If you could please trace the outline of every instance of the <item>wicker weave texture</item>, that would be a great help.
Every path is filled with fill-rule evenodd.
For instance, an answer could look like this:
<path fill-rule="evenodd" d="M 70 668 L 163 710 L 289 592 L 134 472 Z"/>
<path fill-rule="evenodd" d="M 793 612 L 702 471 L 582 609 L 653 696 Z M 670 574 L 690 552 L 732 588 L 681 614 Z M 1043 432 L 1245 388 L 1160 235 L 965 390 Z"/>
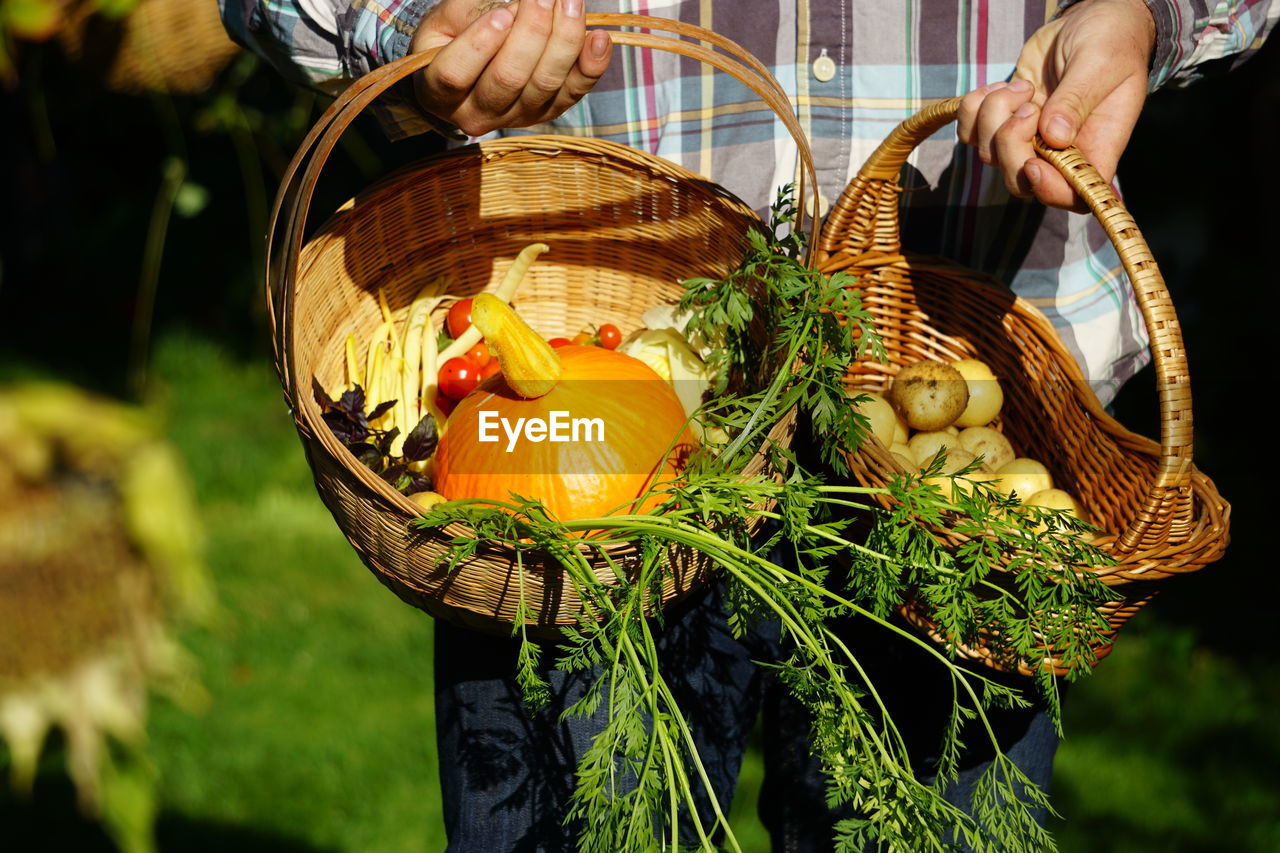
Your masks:
<path fill-rule="evenodd" d="M 436 51 L 425 51 L 383 66 L 352 84 L 312 127 L 287 170 L 275 203 L 268 241 L 267 297 L 278 371 L 321 496 L 364 563 L 404 600 L 437 615 L 480 628 L 509 631 L 520 595 L 535 612 L 538 627 L 577 621 L 582 604 L 551 559 L 494 546 L 446 572 L 439 560 L 461 528 L 418 532 L 409 525 L 422 511 L 358 462 L 329 432 L 312 397 L 313 384 L 330 387 L 341 380 L 343 341 L 349 331 L 364 340 L 382 320 L 374 292 L 383 287 L 393 310 L 402 314 L 414 294 L 434 276 L 447 275 L 451 293 L 466 296 L 492 286 L 526 244 L 542 241 L 552 247 L 533 267 L 515 297 L 521 315 L 545 336 L 572 333 L 589 323 L 613 322 L 625 331 L 637 328 L 644 309 L 679 299 L 686 277 L 723 275 L 738 265 L 746 250 L 745 232 L 759 220 L 748 207 L 722 189 L 673 164 L 620 145 L 597 140 L 534 136 L 485 143 L 442 155 L 395 174 L 353 200 L 306 241 L 307 214 L 316 183 L 343 130 L 384 91 L 432 62 Z M 716 34 L 678 22 L 624 15 L 591 15 L 588 25 L 638 26 L 668 32 L 615 32 L 613 41 L 671 50 L 732 73 L 778 112 L 800 149 L 804 187 L 817 187 L 808 146 L 780 87 L 754 57 Z M 662 601 L 682 595 L 703 581 L 708 567 L 689 550 L 672 550 Z M 793 412 L 770 431 L 772 442 L 789 446 L 794 429 Z M 607 560 L 596 557 L 592 564 L 597 576 L 608 583 L 615 576 Z M 638 558 L 624 548 L 609 556 L 625 570 Z M 766 470 L 763 452 L 747 466 L 746 475 Z"/>
<path fill-rule="evenodd" d="M 1191 411 L 1187 366 L 1176 316 L 1160 273 L 1140 232 L 1105 180 L 1074 150 L 1038 149 L 1065 174 L 1105 227 L 1125 265 L 1150 332 L 1160 394 L 1162 433 L 1160 444 L 1130 432 L 1107 414 L 1045 316 L 994 280 L 945 259 L 912 255 L 900 247 L 898 176 L 910 150 L 957 115 L 958 98 L 932 106 L 901 125 L 871 157 L 831 211 L 819 242 L 821 269 L 844 270 L 859 275 L 863 299 L 885 343 L 889 364 L 857 364 L 846 377 L 849 389 L 882 392 L 899 368 L 919 360 L 981 359 L 999 376 L 1006 397 L 999 424 L 1021 455 L 1034 457 L 1048 465 L 1056 484 L 1077 496 L 1090 520 L 1107 532 L 1096 544 L 1114 559 L 1114 564 L 1091 568 L 1118 596 L 1104 611 L 1114 633 L 1155 594 L 1157 581 L 1199 570 L 1222 557 L 1228 538 L 1229 508 L 1210 480 L 1191 464 Z M 858 482 L 880 487 L 903 469 L 873 437 L 862 450 L 848 458 Z M 990 647 L 959 647 L 966 656 L 999 667 L 1031 671 L 1027 663 L 994 659 Z M 906 617 L 941 641 L 933 624 L 918 606 L 907 605 Z M 953 546 L 963 541 L 954 531 L 938 530 L 939 538 Z M 1047 649 L 1044 663 L 1062 673 L 1062 662 Z M 1099 659 L 1111 651 L 1109 642 L 1095 649 Z"/>
<path fill-rule="evenodd" d="M 683 292 L 678 281 L 691 276 L 721 276 L 738 264 L 746 247 L 741 237 L 756 218 L 751 210 L 713 185 L 666 163 L 613 144 L 591 140 L 527 139 L 493 141 L 438 157 L 370 189 L 327 223 L 303 250 L 293 302 L 294 372 L 300 384 L 312 376 L 325 388 L 343 380 L 343 341 L 349 332 L 366 341 L 382 320 L 375 292 L 384 288 L 392 312 L 402 317 L 414 295 L 429 281 L 445 276 L 451 295 L 468 296 L 495 286 L 518 251 L 531 242 L 545 242 L 552 248 L 531 269 L 514 300 L 523 318 L 544 336 L 571 335 L 587 324 L 610 322 L 624 329 L 638 328 L 640 313 L 656 304 L 676 302 Z M 448 548 L 445 536 L 408 530 L 420 510 L 354 459 L 325 428 L 314 400 L 299 392 L 299 416 L 321 496 L 366 563 L 410 601 L 439 613 L 456 608 L 501 623 L 514 618 L 519 581 L 543 623 L 573 622 L 582 602 L 563 586 L 556 566 L 536 556 L 515 569 L 511 554 L 497 548 L 446 573 L 436 565 Z M 702 580 L 703 566 L 677 555 L 676 568 L 667 581 L 663 597 L 678 596 Z M 613 577 L 607 564 L 596 565 L 602 581 Z M 444 308 L 433 319 L 439 326 Z"/>

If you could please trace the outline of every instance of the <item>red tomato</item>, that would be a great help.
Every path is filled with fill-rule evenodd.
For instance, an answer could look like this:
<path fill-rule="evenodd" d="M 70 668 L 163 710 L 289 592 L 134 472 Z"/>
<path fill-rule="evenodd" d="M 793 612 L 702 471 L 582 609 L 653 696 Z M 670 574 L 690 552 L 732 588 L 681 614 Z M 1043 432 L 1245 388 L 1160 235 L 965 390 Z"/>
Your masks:
<path fill-rule="evenodd" d="M 586 345 L 591 342 L 592 336 L 587 332 L 581 332 L 573 337 L 570 341 L 571 344 L 576 345 Z"/>
<path fill-rule="evenodd" d="M 455 357 L 446 361 L 439 370 L 438 379 L 440 394 L 456 402 L 462 399 L 480 383 L 480 368 L 467 358 Z"/>
<path fill-rule="evenodd" d="M 548 343 L 553 348 L 558 348 L 569 345 L 572 343 L 568 338 L 560 337 L 549 339 Z"/>
<path fill-rule="evenodd" d="M 613 350 L 619 346 L 622 340 L 622 336 L 620 331 L 616 325 L 606 323 L 601 325 L 598 330 L 598 336 L 601 346 L 606 349 Z"/>
<path fill-rule="evenodd" d="M 483 340 L 477 344 L 466 352 L 464 357 L 475 363 L 478 367 L 483 368 L 489 364 L 492 359 L 492 357 L 486 343 Z"/>
<path fill-rule="evenodd" d="M 447 417 L 451 414 L 456 405 L 455 401 L 449 399 L 442 394 L 437 394 L 435 403 L 437 408 Z"/>
<path fill-rule="evenodd" d="M 446 318 L 446 325 L 449 335 L 455 339 L 461 336 L 471 325 L 471 310 L 473 301 L 470 297 L 456 301 L 450 308 Z"/>
<path fill-rule="evenodd" d="M 492 359 L 480 369 L 480 380 L 483 381 L 500 372 L 501 368 L 499 363 L 496 359 Z"/>

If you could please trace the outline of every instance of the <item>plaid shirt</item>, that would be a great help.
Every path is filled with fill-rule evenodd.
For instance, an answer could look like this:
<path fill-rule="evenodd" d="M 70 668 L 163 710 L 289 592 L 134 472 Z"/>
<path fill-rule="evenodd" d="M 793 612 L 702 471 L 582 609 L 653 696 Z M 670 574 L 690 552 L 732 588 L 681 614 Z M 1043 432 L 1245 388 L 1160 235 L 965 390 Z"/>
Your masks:
<path fill-rule="evenodd" d="M 896 124 L 923 106 L 1010 77 L 1024 41 L 1057 12 L 1056 0 L 761 0 L 588 0 L 588 11 L 647 14 L 693 23 L 732 38 L 768 65 L 789 96 L 814 150 L 824 205 L 838 196 L 865 159 Z M 1146 330 L 1117 256 L 1096 219 L 1009 197 L 997 172 L 981 164 L 972 148 L 957 143 L 954 124 L 936 133 L 913 153 L 904 175 L 903 244 L 913 251 L 943 255 L 1001 279 L 1048 317 L 1104 402 L 1149 359 Z M 717 181 L 764 213 L 779 187 L 796 179 L 796 149 L 780 122 L 742 85 L 709 67 L 673 53 L 620 48 L 607 73 L 588 97 L 552 123 L 504 134 L 548 132 L 608 138 L 670 159 Z M 432 0 L 220 0 L 225 24 L 232 35 L 295 79 L 333 93 L 372 68 L 405 55 L 411 34 Z M 1147 0 L 1157 24 L 1157 45 L 1149 85 L 1182 85 L 1194 80 L 1208 60 L 1245 55 L 1257 48 L 1280 14 L 1280 4 L 1264 0 L 1224 0 L 1210 10 L 1203 0 Z M 386 97 L 379 115 L 392 138 L 422 132 L 431 127 L 414 105 Z"/>

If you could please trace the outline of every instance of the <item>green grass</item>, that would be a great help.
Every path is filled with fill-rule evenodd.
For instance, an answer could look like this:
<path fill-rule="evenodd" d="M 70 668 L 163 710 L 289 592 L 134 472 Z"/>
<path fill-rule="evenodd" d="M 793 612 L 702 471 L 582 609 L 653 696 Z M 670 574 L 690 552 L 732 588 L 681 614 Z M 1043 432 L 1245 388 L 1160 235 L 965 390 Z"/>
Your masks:
<path fill-rule="evenodd" d="M 156 701 L 150 728 L 152 752 L 161 772 L 160 842 L 162 851 L 400 853 L 443 849 L 433 725 L 432 620 L 402 603 L 362 566 L 317 496 L 267 358 L 238 362 L 217 345 L 182 333 L 161 340 L 154 363 L 169 419 L 169 433 L 190 466 L 207 534 L 207 561 L 218 592 L 221 618 L 214 627 L 184 630 L 183 641 L 196 658 L 211 701 L 199 715 Z M 1064 852 L 1280 851 L 1280 736 L 1275 709 L 1280 701 L 1280 665 L 1260 657 L 1247 662 L 1202 643 L 1192 627 L 1161 620 L 1159 600 L 1127 628 L 1115 650 L 1092 677 L 1072 687 L 1066 701 L 1067 735 L 1056 765 L 1053 800 L 1065 818 L 1054 825 Z M 89 823 L 69 831 L 71 792 L 50 773 L 43 778 L 35 804 L 16 806 L 0 797 L 0 820 L 16 828 L 17 850 L 109 850 Z M 731 815 L 745 853 L 768 851 L 768 839 L 756 816 L 756 797 L 764 771 L 759 751 L 753 749 L 746 757 Z"/>
<path fill-rule="evenodd" d="M 431 619 L 399 602 L 359 561 L 318 498 L 268 362 L 232 363 L 218 348 L 197 339 L 175 335 L 160 346 L 155 365 L 170 395 L 173 439 L 190 463 L 208 533 L 208 562 L 218 589 L 223 618 L 213 631 L 189 631 L 185 641 L 200 660 L 212 703 L 198 718 L 162 705 L 153 723 L 153 749 L 162 767 L 165 817 L 200 824 L 245 827 L 321 850 L 392 852 L 436 850 L 443 846 L 434 742 Z"/>
<path fill-rule="evenodd" d="M 1274 661 L 1255 661 L 1246 666 L 1202 646 L 1193 629 L 1173 627 L 1140 615 L 1138 624 L 1127 628 L 1111 657 L 1069 695 L 1066 704 L 1066 737 L 1055 766 L 1054 799 L 1065 819 L 1054 827 L 1065 851 L 1149 851 L 1264 853 L 1280 850 L 1280 719 L 1280 673 Z"/>

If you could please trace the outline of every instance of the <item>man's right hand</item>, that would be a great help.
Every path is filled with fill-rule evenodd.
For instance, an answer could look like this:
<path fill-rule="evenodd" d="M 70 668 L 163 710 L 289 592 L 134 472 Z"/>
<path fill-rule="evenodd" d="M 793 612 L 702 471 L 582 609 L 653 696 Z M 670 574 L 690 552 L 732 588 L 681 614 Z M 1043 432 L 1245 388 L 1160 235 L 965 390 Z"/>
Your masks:
<path fill-rule="evenodd" d="M 508 5 L 492 0 L 443 0 L 421 19 L 410 44 L 411 53 L 442 47 L 433 62 L 414 77 L 415 92 L 424 109 L 474 137 L 503 127 L 522 127 L 554 119 L 588 93 L 609 65 L 611 41 L 606 30 L 585 31 L 584 0 L 524 0 Z"/>

